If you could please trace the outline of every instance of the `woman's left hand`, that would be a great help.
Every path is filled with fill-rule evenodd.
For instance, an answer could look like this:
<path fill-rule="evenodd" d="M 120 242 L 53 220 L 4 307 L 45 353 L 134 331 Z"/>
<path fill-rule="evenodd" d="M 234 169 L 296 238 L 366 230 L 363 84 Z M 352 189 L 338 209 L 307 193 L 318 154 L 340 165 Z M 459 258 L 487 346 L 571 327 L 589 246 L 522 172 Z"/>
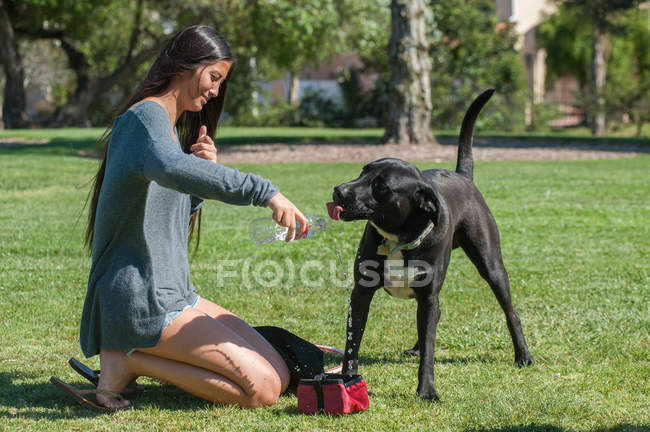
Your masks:
<path fill-rule="evenodd" d="M 196 143 L 191 146 L 190 149 L 191 153 L 196 156 L 217 163 L 217 150 L 215 145 L 213 141 L 207 134 L 207 126 L 201 125 L 199 133 L 199 137 Z"/>

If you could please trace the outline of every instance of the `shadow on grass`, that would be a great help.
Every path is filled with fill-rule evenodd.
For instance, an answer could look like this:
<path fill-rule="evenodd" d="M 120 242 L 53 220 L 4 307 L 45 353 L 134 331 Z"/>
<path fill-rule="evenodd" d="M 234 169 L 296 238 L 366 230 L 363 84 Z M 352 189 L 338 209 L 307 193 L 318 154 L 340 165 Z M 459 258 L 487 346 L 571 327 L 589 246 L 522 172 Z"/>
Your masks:
<path fill-rule="evenodd" d="M 379 355 L 375 356 L 369 355 L 359 355 L 359 363 L 360 367 L 374 365 L 397 364 L 419 364 L 419 355 L 414 356 L 405 354 L 402 352 L 398 359 L 390 358 L 384 355 Z M 489 353 L 476 353 L 478 354 L 468 356 L 460 357 L 436 356 L 435 360 L 435 364 L 452 364 L 491 363 L 502 363 L 502 358 L 496 355 L 493 355 Z M 511 363 L 514 367 L 514 358 Z"/>
<path fill-rule="evenodd" d="M 513 360 L 504 363 L 502 358 L 496 355 L 491 355 L 488 353 L 480 353 L 474 355 L 462 357 L 435 357 L 435 365 L 464 365 L 481 363 L 482 364 L 503 364 L 503 367 L 508 367 L 517 368 Z M 414 356 L 401 353 L 399 358 L 390 358 L 385 355 L 359 355 L 359 369 L 361 370 L 366 367 L 381 365 L 406 365 L 417 366 L 419 363 L 419 356 Z M 337 366 L 341 363 L 341 357 L 335 356 L 331 356 L 325 360 L 326 368 Z"/>
<path fill-rule="evenodd" d="M 650 153 L 650 139 L 644 138 L 616 138 L 532 136 L 475 136 L 473 147 L 516 148 L 565 148 L 598 151 Z M 286 144 L 295 145 L 316 144 L 324 146 L 342 144 L 359 146 L 359 151 L 366 147 L 379 145 L 379 138 L 373 131 L 366 134 L 316 135 L 310 136 L 278 134 L 253 135 L 216 138 L 220 151 L 227 153 L 235 151 L 242 151 L 240 145 L 253 144 Z M 19 140 L 14 143 L 0 143 L 0 154 L 34 154 L 67 155 L 94 157 L 101 156 L 97 138 L 79 137 L 57 137 L 44 144 L 27 144 Z M 450 134 L 437 135 L 438 142 L 444 146 L 457 146 L 458 140 L 457 136 Z"/>
<path fill-rule="evenodd" d="M 8 418 L 12 419 L 21 418 L 36 420 L 47 419 L 51 420 L 68 419 L 83 417 L 94 417 L 98 414 L 87 409 L 79 407 L 78 411 L 71 412 L 65 409 L 76 404 L 70 397 L 65 395 L 51 383 L 15 383 L 20 379 L 36 379 L 34 375 L 21 374 L 19 378 L 15 374 L 0 372 L 0 418 Z"/>
<path fill-rule="evenodd" d="M 523 136 L 474 136 L 473 147 L 504 148 L 565 148 L 569 149 L 597 151 L 650 153 L 650 139 L 622 138 L 575 137 L 538 137 L 521 135 Z M 436 137 L 441 145 L 450 146 L 458 146 L 458 138 L 449 136 Z"/>
<path fill-rule="evenodd" d="M 552 425 L 538 425 L 533 424 L 525 426 L 516 426 L 494 429 L 466 429 L 466 432 L 564 432 L 569 430 L 567 429 Z M 638 432 L 643 431 L 647 432 L 650 431 L 650 425 L 639 425 L 641 426 L 626 424 L 622 424 L 609 428 L 598 429 L 594 432 Z"/>
<path fill-rule="evenodd" d="M 52 138 L 49 142 L 42 144 L 27 144 L 18 142 L 15 144 L 4 144 L 0 145 L 0 154 L 13 154 L 64 155 L 81 156 L 86 154 L 91 155 L 96 152 L 98 140 L 93 138 Z"/>
<path fill-rule="evenodd" d="M 343 143 L 350 144 L 375 144 L 379 143 L 379 137 L 374 133 L 369 132 L 368 134 L 358 134 L 344 135 L 346 134 L 331 136 L 326 134 L 320 135 L 298 136 L 288 136 L 285 134 L 271 135 L 273 134 L 263 135 L 256 135 L 232 137 L 218 137 L 215 141 L 217 145 L 233 146 L 251 144 L 321 144 L 325 145 L 330 144 L 339 144 Z"/>
<path fill-rule="evenodd" d="M 534 137 L 522 135 L 523 136 L 479 136 L 474 138 L 473 147 L 502 148 L 560 148 L 591 151 L 650 153 L 650 139 L 621 138 L 567 137 Z M 361 152 L 365 148 L 381 145 L 378 137 L 368 136 L 357 136 L 315 137 L 271 135 L 265 136 L 228 137 L 217 143 L 221 145 L 220 151 L 224 153 L 246 151 L 237 147 L 247 144 L 288 144 L 298 146 L 308 144 L 316 144 L 323 146 L 344 144 L 357 146 Z M 458 137 L 454 135 L 435 136 L 440 145 L 456 147 L 458 143 Z"/>
<path fill-rule="evenodd" d="M 334 145 L 343 143 L 348 144 L 357 144 L 361 146 L 376 145 L 379 139 L 372 134 L 364 135 L 345 135 L 329 136 L 325 134 L 321 136 L 290 136 L 279 134 L 278 135 L 250 136 L 219 138 L 215 141 L 220 150 L 225 152 L 238 150 L 237 146 L 248 144 L 287 144 L 296 145 L 307 144 Z M 33 154 L 66 155 L 93 157 L 100 157 L 101 150 L 98 145 L 98 138 L 80 138 L 68 137 L 62 138 L 56 137 L 45 143 L 26 143 L 21 140 L 0 143 L 0 154 Z"/>
<path fill-rule="evenodd" d="M 22 374 L 19 378 L 14 374 L 0 372 L 0 418 L 15 419 L 19 418 L 35 420 L 53 420 L 83 418 L 92 418 L 106 414 L 92 411 L 80 405 L 72 398 L 49 382 L 25 383 L 15 382 L 24 379 L 43 379 L 39 376 Z M 213 403 L 197 398 L 171 385 L 146 386 L 143 393 L 128 397 L 135 409 L 151 407 L 162 410 L 200 411 L 214 407 Z M 66 381 L 76 389 L 92 389 L 85 382 L 71 381 Z"/>

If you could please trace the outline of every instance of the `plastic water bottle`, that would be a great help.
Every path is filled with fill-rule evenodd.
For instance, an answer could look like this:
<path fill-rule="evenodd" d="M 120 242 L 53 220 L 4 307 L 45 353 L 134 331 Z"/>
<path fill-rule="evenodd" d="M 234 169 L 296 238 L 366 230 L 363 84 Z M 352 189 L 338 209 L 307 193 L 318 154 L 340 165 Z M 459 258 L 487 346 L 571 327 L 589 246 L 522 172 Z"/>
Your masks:
<path fill-rule="evenodd" d="M 252 220 L 249 225 L 249 235 L 252 241 L 258 244 L 266 244 L 278 240 L 285 240 L 288 231 L 288 227 L 284 227 L 278 224 L 270 217 L 263 217 Z M 308 214 L 304 214 L 308 221 L 308 232 L 306 238 L 310 238 L 327 228 L 327 223 L 325 219 L 316 217 Z M 296 234 L 300 229 L 300 224 L 296 220 Z"/>

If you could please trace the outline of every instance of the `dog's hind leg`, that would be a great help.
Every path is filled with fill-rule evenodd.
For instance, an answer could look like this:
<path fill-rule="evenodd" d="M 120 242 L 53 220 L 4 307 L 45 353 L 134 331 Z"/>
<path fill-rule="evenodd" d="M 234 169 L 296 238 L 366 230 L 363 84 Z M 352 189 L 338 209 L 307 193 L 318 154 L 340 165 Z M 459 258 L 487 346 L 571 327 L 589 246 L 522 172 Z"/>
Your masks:
<path fill-rule="evenodd" d="M 516 366 L 523 367 L 533 364 L 533 359 L 528 349 L 523 333 L 519 317 L 512 303 L 508 275 L 502 260 L 498 231 L 495 223 L 492 219 L 486 223 L 478 224 L 481 228 L 472 230 L 471 235 L 464 235 L 461 239 L 461 246 L 478 270 L 479 274 L 487 281 L 505 314 L 508 328 L 514 345 L 515 359 Z"/>

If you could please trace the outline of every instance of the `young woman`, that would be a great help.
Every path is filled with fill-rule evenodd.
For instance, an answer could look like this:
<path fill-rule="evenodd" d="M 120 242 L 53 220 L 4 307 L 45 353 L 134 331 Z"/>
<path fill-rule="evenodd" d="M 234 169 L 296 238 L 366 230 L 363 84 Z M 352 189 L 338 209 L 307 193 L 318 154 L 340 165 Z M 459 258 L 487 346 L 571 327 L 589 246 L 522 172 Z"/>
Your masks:
<path fill-rule="evenodd" d="M 141 375 L 163 380 L 206 400 L 254 407 L 273 404 L 289 383 L 289 373 L 285 363 L 272 346 L 244 321 L 225 309 L 197 295 L 190 281 L 188 258 L 188 242 L 203 199 L 214 199 L 237 205 L 268 206 L 272 211 L 274 220 L 288 228 L 287 241 L 305 234 L 307 219 L 268 179 L 217 164 L 217 152 L 212 140 L 223 108 L 228 80 L 232 70 L 233 58 L 225 40 L 208 26 L 194 26 L 181 31 L 170 40 L 106 136 L 107 150 L 94 184 L 86 240 L 92 251 L 92 264 L 81 323 L 81 347 L 86 357 L 100 354 L 101 372 L 96 390 L 86 395 L 53 377 L 53 382 L 71 394 L 80 402 L 94 409 L 111 411 L 129 408 L 131 403 L 119 395 L 133 389 L 134 380 Z M 300 231 L 296 233 L 296 221 L 300 222 Z"/>

